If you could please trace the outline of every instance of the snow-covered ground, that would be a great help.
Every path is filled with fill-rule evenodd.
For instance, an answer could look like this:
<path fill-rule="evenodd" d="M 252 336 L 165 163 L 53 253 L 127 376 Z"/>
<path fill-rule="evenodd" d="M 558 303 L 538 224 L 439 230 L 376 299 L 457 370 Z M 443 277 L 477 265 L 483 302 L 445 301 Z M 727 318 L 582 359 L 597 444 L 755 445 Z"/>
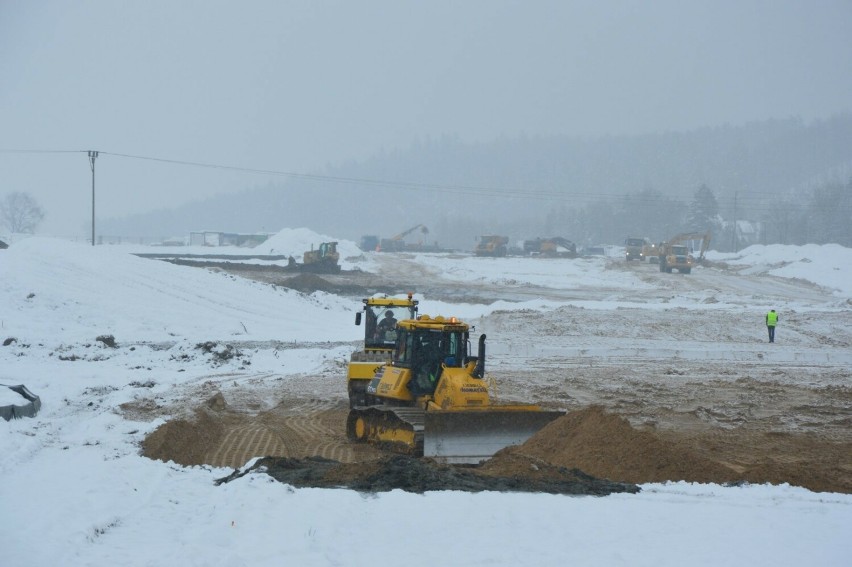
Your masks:
<path fill-rule="evenodd" d="M 255 473 L 216 487 L 214 481 L 232 470 L 181 466 L 142 458 L 138 444 L 163 421 L 131 421 L 116 411 L 121 404 L 154 394 L 176 399 L 186 387 L 207 381 L 294 380 L 300 375 L 325 373 L 347 357 L 361 331 L 351 323 L 361 302 L 318 292 L 306 295 L 220 273 L 138 258 L 139 247 L 89 246 L 33 237 L 0 251 L 0 341 L 0 385 L 24 384 L 42 399 L 42 411 L 34 418 L 0 423 L 0 499 L 4 511 L 0 525 L 0 564 L 4 566 L 108 565 L 370 565 L 400 562 L 409 565 L 564 565 L 570 563 L 616 565 L 848 565 L 852 552 L 852 494 L 816 493 L 790 486 L 728 486 L 676 483 L 643 485 L 640 494 L 587 497 L 519 494 L 438 492 L 416 495 L 398 491 L 367 496 L 348 490 L 294 489 Z M 414 259 L 426 269 L 438 269 L 449 279 L 503 285 L 606 289 L 606 295 L 581 307 L 616 314 L 626 308 L 670 314 L 677 306 L 660 286 L 631 272 L 611 269 L 604 258 L 550 263 L 510 257 L 498 262 L 425 254 Z M 784 302 L 784 311 L 819 309 L 840 321 L 852 322 L 852 251 L 838 246 L 756 246 L 734 255 L 709 254 L 709 258 L 748 272 L 809 281 L 830 291 Z M 569 320 L 577 301 L 533 301 L 446 305 L 429 300 L 430 310 L 453 309 L 455 314 L 474 319 L 501 312 L 562 309 Z M 301 229 L 279 233 L 262 253 L 299 254 L 314 244 L 336 239 Z M 701 308 L 742 312 L 738 297 L 705 289 L 707 282 L 696 277 L 696 297 L 713 298 Z M 339 240 L 345 269 L 378 267 L 374 254 L 361 255 L 353 243 Z M 603 334 L 576 348 L 586 359 L 612 357 Z M 786 352 L 819 350 L 804 334 Z M 651 356 L 637 333 L 633 356 Z M 687 350 L 697 356 L 706 349 L 699 335 Z M 17 394 L 1 387 L 0 405 L 18 399 Z M 228 358 L 225 343 L 241 345 L 242 354 Z M 801 325 L 832 334 L 818 319 Z M 510 344 L 494 349 L 495 364 L 501 366 L 500 349 L 521 348 Z M 749 341 L 746 330 L 737 330 L 731 340 Z M 112 334 L 117 349 L 96 339 Z M 622 303 L 639 292 L 649 299 Z M 837 348 L 827 355 L 844 365 Z M 195 346 L 203 341 L 214 344 L 207 350 Z M 752 308 L 759 318 L 765 304 Z"/>
<path fill-rule="evenodd" d="M 706 257 L 712 261 L 722 261 L 735 266 L 742 266 L 744 274 L 761 274 L 765 273 L 785 278 L 793 278 L 812 282 L 818 285 L 835 291 L 837 295 L 847 298 L 852 297 L 852 277 L 850 277 L 850 266 L 852 266 L 852 250 L 835 244 L 801 246 L 773 245 L 753 245 L 737 253 L 717 253 L 711 250 Z"/>

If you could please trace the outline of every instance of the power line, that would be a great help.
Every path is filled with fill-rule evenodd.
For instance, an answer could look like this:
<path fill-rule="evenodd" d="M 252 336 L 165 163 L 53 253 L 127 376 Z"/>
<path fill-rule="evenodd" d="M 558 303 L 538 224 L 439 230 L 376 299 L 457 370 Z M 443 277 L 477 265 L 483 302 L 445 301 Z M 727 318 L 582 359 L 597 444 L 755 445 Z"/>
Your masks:
<path fill-rule="evenodd" d="M 14 149 L 0 148 L 0 153 L 23 153 L 46 154 L 71 153 L 86 153 L 88 150 L 67 150 L 23 149 Z"/>
<path fill-rule="evenodd" d="M 597 202 L 603 199 L 635 199 L 642 203 L 684 203 L 677 198 L 662 194 L 653 196 L 643 196 L 642 192 L 632 193 L 617 193 L 553 191 L 544 191 L 519 188 L 452 184 L 425 183 L 315 174 L 310 174 L 280 170 L 255 168 L 140 155 L 100 151 L 98 154 L 128 159 L 164 163 L 183 166 L 232 171 L 262 175 L 287 177 L 311 181 L 364 185 L 411 190 L 429 190 L 434 192 L 532 200 L 564 202 L 577 205 Z M 20 149 L 0 149 L 0 153 L 58 154 L 65 153 L 86 153 L 90 150 Z M 749 206 L 740 206 L 740 210 L 752 212 L 772 212 L 775 206 L 761 203 Z M 778 192 L 767 192 L 751 191 L 743 199 L 757 200 L 761 194 L 773 200 L 778 200 Z"/>

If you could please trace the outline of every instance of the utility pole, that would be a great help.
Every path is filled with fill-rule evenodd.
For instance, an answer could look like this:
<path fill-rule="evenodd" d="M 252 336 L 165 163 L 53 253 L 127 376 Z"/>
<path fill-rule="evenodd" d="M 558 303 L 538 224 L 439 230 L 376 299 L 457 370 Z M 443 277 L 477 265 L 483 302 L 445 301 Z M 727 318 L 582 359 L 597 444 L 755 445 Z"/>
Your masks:
<path fill-rule="evenodd" d="M 91 239 L 92 246 L 95 246 L 95 161 L 98 156 L 98 151 L 88 151 L 88 155 L 92 174 L 92 216 Z"/>
<path fill-rule="evenodd" d="M 736 235 L 737 231 L 737 197 L 738 193 L 736 190 L 735 193 L 733 207 L 733 216 L 732 239 L 732 252 L 737 252 L 737 239 Z"/>

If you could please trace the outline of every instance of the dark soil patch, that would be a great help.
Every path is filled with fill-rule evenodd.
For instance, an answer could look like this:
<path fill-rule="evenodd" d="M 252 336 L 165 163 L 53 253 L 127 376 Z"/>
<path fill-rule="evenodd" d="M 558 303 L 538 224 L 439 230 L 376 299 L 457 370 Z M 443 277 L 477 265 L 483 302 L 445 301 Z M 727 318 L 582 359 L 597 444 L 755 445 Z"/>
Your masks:
<path fill-rule="evenodd" d="M 333 283 L 315 274 L 307 273 L 302 273 L 295 276 L 277 281 L 277 285 L 305 293 L 312 293 L 315 291 L 322 291 L 327 293 L 343 295 L 364 295 L 368 294 L 368 290 L 362 286 L 347 284 L 343 284 Z"/>
<path fill-rule="evenodd" d="M 307 459 L 267 458 L 260 459 L 250 468 L 221 479 L 217 483 L 228 482 L 253 471 L 266 473 L 278 481 L 297 487 L 344 488 L 370 493 L 383 492 L 399 489 L 414 493 L 451 490 L 470 492 L 490 491 L 507 492 L 530 492 L 556 494 L 600 496 L 623 492 L 636 493 L 640 488 L 633 484 L 600 480 L 581 472 L 528 461 L 524 466 L 519 463 L 520 456 L 514 459 L 516 464 L 525 470 L 526 474 L 503 476 L 469 467 L 442 465 L 430 459 L 419 459 L 407 456 L 393 455 L 378 461 L 359 464 L 344 464 L 316 457 Z"/>
<path fill-rule="evenodd" d="M 117 348 L 116 340 L 113 335 L 102 335 L 97 337 L 96 336 L 96 341 L 103 343 L 106 346 L 110 348 Z"/>

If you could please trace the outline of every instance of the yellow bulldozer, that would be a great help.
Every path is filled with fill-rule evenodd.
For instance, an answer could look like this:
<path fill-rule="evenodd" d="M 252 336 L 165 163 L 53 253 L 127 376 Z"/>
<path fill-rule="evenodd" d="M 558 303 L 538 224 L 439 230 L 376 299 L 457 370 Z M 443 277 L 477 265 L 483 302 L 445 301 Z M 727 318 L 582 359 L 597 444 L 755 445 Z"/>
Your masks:
<path fill-rule="evenodd" d="M 470 353 L 469 325 L 453 317 L 432 317 L 422 315 L 416 318 L 399 321 L 392 358 L 378 368 L 363 397 L 350 402 L 351 407 L 347 422 L 347 436 L 351 441 L 370 443 L 384 448 L 453 464 L 475 464 L 487 459 L 505 447 L 522 443 L 564 412 L 545 410 L 534 404 L 497 403 L 489 394 L 489 384 L 485 378 L 485 334 L 479 336 L 477 356 Z"/>
<path fill-rule="evenodd" d="M 303 252 L 303 263 L 301 267 L 302 271 L 317 273 L 339 273 L 341 269 L 338 263 L 340 255 L 337 250 L 337 242 L 322 242 L 315 251 L 312 244 L 311 250 Z"/>
<path fill-rule="evenodd" d="M 419 301 L 414 299 L 411 292 L 405 298 L 378 296 L 363 299 L 364 308 L 356 313 L 355 324 L 360 325 L 364 322 L 364 347 L 351 353 L 347 376 L 347 387 L 351 407 L 365 404 L 365 394 L 367 386 L 381 366 L 391 359 L 397 336 L 396 323 L 400 320 L 416 318 Z"/>

